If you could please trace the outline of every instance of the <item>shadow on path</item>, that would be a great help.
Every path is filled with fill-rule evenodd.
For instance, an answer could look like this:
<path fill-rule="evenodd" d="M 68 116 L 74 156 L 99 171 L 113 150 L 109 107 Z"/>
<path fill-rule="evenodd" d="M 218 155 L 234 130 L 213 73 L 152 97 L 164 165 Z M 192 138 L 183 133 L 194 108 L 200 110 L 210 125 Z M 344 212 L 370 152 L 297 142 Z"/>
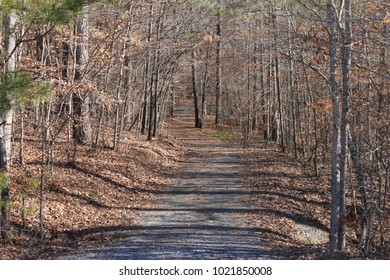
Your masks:
<path fill-rule="evenodd" d="M 252 211 L 273 211 L 265 209 L 253 209 L 245 203 L 247 197 L 253 195 L 244 188 L 240 172 L 241 166 L 240 155 L 242 146 L 233 142 L 222 142 L 206 138 L 194 129 L 190 128 L 189 121 L 193 122 L 190 114 L 192 107 L 185 105 L 178 108 L 175 116 L 181 121 L 172 128 L 175 137 L 182 140 L 186 146 L 190 148 L 185 158 L 181 163 L 181 169 L 177 175 L 178 183 L 167 190 L 161 191 L 155 209 L 137 209 L 140 227 L 136 228 L 110 228 L 111 234 L 125 231 L 127 237 L 124 241 L 108 246 L 88 250 L 66 256 L 65 259 L 154 259 L 158 260 L 171 259 L 275 259 L 276 257 L 259 249 L 261 242 L 259 234 L 272 231 L 258 228 L 248 228 L 245 218 L 245 214 Z M 87 229 L 84 234 L 107 231 L 107 228 Z M 112 182 L 111 178 L 103 178 L 97 174 L 91 174 L 99 178 Z M 66 234 L 71 235 L 83 235 L 81 231 Z M 120 185 L 119 187 L 130 191 L 128 187 Z M 273 231 L 276 236 L 281 235 Z"/>

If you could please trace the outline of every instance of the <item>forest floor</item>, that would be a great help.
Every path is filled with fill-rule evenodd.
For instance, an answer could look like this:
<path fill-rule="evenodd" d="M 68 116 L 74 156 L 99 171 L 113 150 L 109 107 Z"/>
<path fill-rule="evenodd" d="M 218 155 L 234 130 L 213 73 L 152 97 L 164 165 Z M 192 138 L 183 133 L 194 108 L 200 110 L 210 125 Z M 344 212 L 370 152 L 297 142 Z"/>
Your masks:
<path fill-rule="evenodd" d="M 51 175 L 51 168 L 45 160 L 45 181 L 43 211 L 43 219 L 45 230 L 44 240 L 39 238 L 39 199 L 40 195 L 39 184 L 32 187 L 32 182 L 40 178 L 41 162 L 41 143 L 32 129 L 27 128 L 25 139 L 25 168 L 18 164 L 17 152 L 14 159 L 10 189 L 11 209 L 11 239 L 9 243 L 2 243 L 0 249 L 0 259 L 52 259 L 60 255 L 77 250 L 96 247 L 105 244 L 122 240 L 130 229 L 139 226 L 137 209 L 145 209 L 153 207 L 158 195 L 155 190 L 166 185 L 172 185 L 176 181 L 173 177 L 184 149 L 174 141 L 164 139 L 148 142 L 143 138 L 138 140 L 133 132 L 124 133 L 119 150 L 115 151 L 111 148 L 112 144 L 108 140 L 99 147 L 86 146 L 77 146 L 77 158 L 75 164 L 68 164 L 67 154 L 66 135 L 60 135 L 55 147 L 55 161 Z M 26 209 L 26 222 L 23 226 L 22 209 Z M 18 139 L 15 139 L 14 152 L 19 150 Z M 26 198 L 23 206 L 21 193 Z M 107 130 L 106 134 L 109 135 L 111 131 Z"/>
<path fill-rule="evenodd" d="M 149 143 L 129 137 L 123 143 L 119 153 L 109 149 L 97 149 L 80 147 L 77 163 L 74 167 L 59 163 L 55 167 L 55 175 L 48 178 L 45 194 L 45 219 L 46 235 L 44 241 L 37 238 L 37 194 L 31 193 L 26 204 L 35 205 L 27 219 L 27 226 L 23 229 L 18 195 L 14 191 L 13 230 L 12 244 L 3 245 L 0 254 L 0 259 L 297 259 L 360 258 L 358 251 L 348 251 L 342 255 L 330 256 L 326 254 L 329 210 L 329 190 L 327 176 L 313 177 L 304 165 L 289 157 L 261 144 L 252 144 L 231 140 L 226 133 L 211 127 L 202 131 L 194 129 L 190 105 L 178 106 L 175 118 L 170 121 L 169 130 L 170 138 L 165 137 Z M 28 150 L 30 173 L 39 172 L 39 150 L 31 146 Z M 58 158 L 58 162 L 66 162 L 63 158 Z"/>

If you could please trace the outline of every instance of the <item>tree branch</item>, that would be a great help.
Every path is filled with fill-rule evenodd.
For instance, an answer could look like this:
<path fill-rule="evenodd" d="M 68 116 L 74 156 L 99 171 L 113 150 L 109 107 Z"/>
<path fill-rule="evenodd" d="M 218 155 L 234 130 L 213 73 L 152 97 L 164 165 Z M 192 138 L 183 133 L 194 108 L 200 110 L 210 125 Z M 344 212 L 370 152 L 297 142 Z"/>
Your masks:
<path fill-rule="evenodd" d="M 389 80 L 390 78 L 390 76 L 374 70 L 368 67 L 364 66 L 353 60 L 350 62 L 355 66 L 361 69 L 367 70 L 369 72 L 374 74 L 378 76 Z"/>
<path fill-rule="evenodd" d="M 318 74 L 325 80 L 327 84 L 329 84 L 329 80 L 325 74 L 321 72 L 321 70 L 317 68 L 310 63 L 306 63 L 303 59 L 299 59 L 292 56 L 288 54 L 284 53 L 280 51 L 278 53 L 282 55 L 287 57 L 296 62 L 298 62 L 308 67 L 314 71 Z"/>

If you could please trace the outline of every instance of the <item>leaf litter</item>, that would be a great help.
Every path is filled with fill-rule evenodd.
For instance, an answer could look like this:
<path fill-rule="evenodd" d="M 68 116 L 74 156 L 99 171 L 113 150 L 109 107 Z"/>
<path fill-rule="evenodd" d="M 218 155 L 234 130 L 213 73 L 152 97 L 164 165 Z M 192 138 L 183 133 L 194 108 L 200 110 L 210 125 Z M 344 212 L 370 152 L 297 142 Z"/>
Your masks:
<path fill-rule="evenodd" d="M 38 236 L 39 222 L 39 188 L 31 189 L 25 199 L 25 205 L 30 209 L 26 216 L 26 226 L 23 228 L 22 212 L 23 206 L 19 194 L 23 187 L 17 184 L 15 178 L 22 170 L 26 170 L 30 178 L 39 178 L 41 150 L 37 140 L 32 136 L 27 136 L 25 141 L 34 144 L 25 146 L 25 169 L 15 163 L 11 172 L 13 175 L 10 188 L 12 233 L 10 243 L 3 245 L 0 251 L 0 259 L 49 259 L 76 249 L 94 247 L 119 240 L 125 237 L 126 232 L 129 228 L 138 226 L 136 213 L 137 209 L 153 207 L 159 189 L 172 184 L 175 180 L 173 175 L 182 152 L 182 148 L 173 141 L 164 138 L 150 142 L 132 137 L 128 135 L 122 142 L 119 152 L 108 148 L 85 146 L 78 146 L 76 164 L 68 164 L 66 156 L 68 148 L 65 141 L 58 141 L 55 146 L 55 157 L 54 172 L 51 176 L 45 164 L 44 207 L 44 216 L 45 238 L 41 240 Z M 17 141 L 13 150 L 18 151 Z"/>

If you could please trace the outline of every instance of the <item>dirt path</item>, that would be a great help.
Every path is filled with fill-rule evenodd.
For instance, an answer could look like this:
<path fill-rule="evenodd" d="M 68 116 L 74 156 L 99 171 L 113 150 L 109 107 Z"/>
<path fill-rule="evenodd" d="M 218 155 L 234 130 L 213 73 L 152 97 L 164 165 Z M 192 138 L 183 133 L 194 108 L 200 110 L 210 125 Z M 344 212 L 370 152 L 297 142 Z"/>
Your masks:
<path fill-rule="evenodd" d="M 239 155 L 241 151 L 239 144 L 208 139 L 192 128 L 192 119 L 190 107 L 185 105 L 178 108 L 175 124 L 172 128 L 172 134 L 190 148 L 181 165 L 180 171 L 177 175 L 178 183 L 169 190 L 162 191 L 155 209 L 139 210 L 139 220 L 142 227 L 129 231 L 129 238 L 122 242 L 101 248 L 93 249 L 80 253 L 68 255 L 66 259 L 269 259 L 273 257 L 259 250 L 260 239 L 255 229 L 247 227 L 245 221 L 245 214 L 252 210 L 245 202 L 250 194 L 243 186 L 239 171 L 242 168 Z"/>

